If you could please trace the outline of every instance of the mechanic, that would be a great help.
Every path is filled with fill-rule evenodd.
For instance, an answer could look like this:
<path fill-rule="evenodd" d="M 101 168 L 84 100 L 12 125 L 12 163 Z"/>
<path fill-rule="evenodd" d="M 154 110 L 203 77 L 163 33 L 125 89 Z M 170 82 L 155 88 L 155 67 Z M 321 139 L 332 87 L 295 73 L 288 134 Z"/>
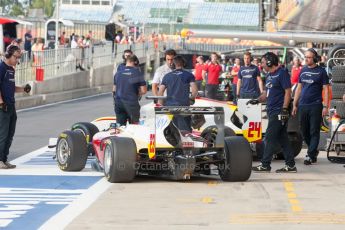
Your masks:
<path fill-rule="evenodd" d="M 114 77 L 113 93 L 115 104 L 115 111 L 117 122 L 122 126 L 126 125 L 127 121 L 131 124 L 138 124 L 140 116 L 140 109 L 139 98 L 147 92 L 147 87 L 143 75 L 140 71 L 136 66 L 139 62 L 138 58 L 134 55 L 129 55 L 126 60 L 126 65 L 124 69 L 116 73 Z"/>
<path fill-rule="evenodd" d="M 247 51 L 244 55 L 244 66 L 241 66 L 241 67 L 238 73 L 237 92 L 237 98 L 251 99 L 259 97 L 261 95 L 259 94 L 263 92 L 263 83 L 261 77 L 259 68 L 251 63 L 251 53 Z"/>
<path fill-rule="evenodd" d="M 16 165 L 10 164 L 8 161 L 9 150 L 14 136 L 17 118 L 16 110 L 15 105 L 15 92 L 24 92 L 29 93 L 32 87 L 28 84 L 24 87 L 20 87 L 15 85 L 15 67 L 19 62 L 22 52 L 19 46 L 11 45 L 7 47 L 5 54 L 5 60 L 0 63 L 0 169 L 11 169 L 16 167 Z"/>
<path fill-rule="evenodd" d="M 166 63 L 158 68 L 157 69 L 155 72 L 152 82 L 152 92 L 154 96 L 157 96 L 158 94 L 158 88 L 159 86 L 162 82 L 163 78 L 166 74 L 171 72 L 174 68 L 173 64 L 173 60 L 176 55 L 176 51 L 172 49 L 169 49 L 165 51 L 165 59 Z"/>
<path fill-rule="evenodd" d="M 205 76 L 207 72 L 206 96 L 207 97 L 211 99 L 216 99 L 218 89 L 219 85 L 219 77 L 222 71 L 222 67 L 219 62 L 219 56 L 217 53 L 213 52 L 211 55 L 211 61 L 207 64 L 206 64 L 202 74 Z"/>
<path fill-rule="evenodd" d="M 287 71 L 287 70 L 279 66 L 279 61 L 278 56 L 271 52 L 268 52 L 262 56 L 262 67 L 268 72 L 266 84 L 267 92 L 264 91 L 262 95 L 258 98 L 260 102 L 267 101 L 268 124 L 264 141 L 264 152 L 261 160 L 261 164 L 251 169 L 255 172 L 271 172 L 271 160 L 276 150 L 275 146 L 278 142 L 282 148 L 285 160 L 285 167 L 284 167 L 275 171 L 278 173 L 293 172 L 293 173 L 297 172 L 295 165 L 294 156 L 290 146 L 287 130 L 289 115 L 289 109 L 288 109 L 291 99 L 291 87 L 290 76 Z M 258 99 L 253 101 L 257 103 Z"/>
<path fill-rule="evenodd" d="M 304 161 L 305 165 L 317 164 L 318 147 L 320 136 L 320 127 L 322 116 L 326 116 L 328 113 L 328 97 L 329 79 L 325 69 L 317 65 L 320 57 L 314 49 L 310 48 L 305 53 L 305 58 L 306 66 L 301 71 L 294 99 L 292 115 L 296 115 L 299 110 L 299 120 L 303 137 L 308 147 L 307 155 Z M 324 89 L 324 100 L 322 100 L 322 92 Z"/>
<path fill-rule="evenodd" d="M 232 82 L 232 90 L 233 98 L 233 102 L 236 106 L 237 102 L 237 87 L 238 77 L 238 73 L 240 69 L 240 60 L 239 58 L 235 58 L 235 62 L 233 68 L 232 66 L 231 75 L 233 77 Z"/>
<path fill-rule="evenodd" d="M 122 60 L 123 58 L 123 63 L 120 63 L 117 68 L 117 72 L 120 71 L 124 70 L 126 66 L 126 60 L 128 56 L 133 55 L 133 52 L 131 50 L 127 49 L 123 51 Z"/>
<path fill-rule="evenodd" d="M 299 75 L 302 69 L 302 66 L 299 58 L 298 57 L 294 57 L 293 60 L 293 65 L 291 71 L 291 84 L 293 85 L 298 84 L 298 81 Z"/>
<path fill-rule="evenodd" d="M 174 56 L 173 62 L 175 66 L 175 70 L 165 75 L 159 88 L 159 95 L 163 96 L 166 89 L 167 89 L 167 98 L 165 104 L 167 106 L 190 106 L 191 102 L 193 104 L 198 92 L 197 86 L 195 82 L 195 78 L 193 74 L 183 69 L 185 62 L 182 56 Z M 191 116 L 174 115 L 173 121 L 176 127 L 182 130 L 191 132 Z M 159 100 L 159 103 L 162 104 L 162 100 Z M 191 98 L 190 95 L 190 89 L 191 91 Z"/>
<path fill-rule="evenodd" d="M 195 70 L 194 73 L 196 84 L 197 84 L 198 90 L 202 90 L 202 83 L 204 79 L 204 77 L 202 73 L 204 68 L 204 60 L 203 56 L 198 56 L 196 60 L 197 60 L 197 62 L 195 66 Z"/>

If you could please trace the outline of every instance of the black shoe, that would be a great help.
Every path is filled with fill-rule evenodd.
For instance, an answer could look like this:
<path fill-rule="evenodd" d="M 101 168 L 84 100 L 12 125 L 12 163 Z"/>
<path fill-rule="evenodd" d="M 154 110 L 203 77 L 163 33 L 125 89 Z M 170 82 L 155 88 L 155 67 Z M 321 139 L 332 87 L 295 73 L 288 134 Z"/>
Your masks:
<path fill-rule="evenodd" d="M 276 173 L 297 173 L 297 168 L 294 166 L 292 167 L 285 165 L 283 168 L 276 170 Z"/>
<path fill-rule="evenodd" d="M 313 165 L 317 164 L 317 158 L 313 159 L 312 159 L 308 156 L 307 155 L 304 161 L 304 164 L 307 165 Z"/>
<path fill-rule="evenodd" d="M 271 169 L 271 167 L 269 166 L 265 167 L 261 165 L 257 165 L 259 166 L 252 167 L 252 171 L 257 172 L 270 173 Z"/>
<path fill-rule="evenodd" d="M 79 63 L 79 68 L 81 71 L 85 71 L 85 70 Z"/>

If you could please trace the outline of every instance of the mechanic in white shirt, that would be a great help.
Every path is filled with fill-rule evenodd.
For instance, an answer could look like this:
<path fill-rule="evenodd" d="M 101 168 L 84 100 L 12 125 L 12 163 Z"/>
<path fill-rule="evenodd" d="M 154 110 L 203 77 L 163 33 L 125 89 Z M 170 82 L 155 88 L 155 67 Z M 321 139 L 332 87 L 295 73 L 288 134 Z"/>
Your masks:
<path fill-rule="evenodd" d="M 158 96 L 158 88 L 159 86 L 162 82 L 164 76 L 169 73 L 172 72 L 173 68 L 173 60 L 176 55 L 176 51 L 172 49 L 170 49 L 165 51 L 165 59 L 166 63 L 158 68 L 157 69 L 154 75 L 152 82 L 152 92 L 154 96 Z"/>

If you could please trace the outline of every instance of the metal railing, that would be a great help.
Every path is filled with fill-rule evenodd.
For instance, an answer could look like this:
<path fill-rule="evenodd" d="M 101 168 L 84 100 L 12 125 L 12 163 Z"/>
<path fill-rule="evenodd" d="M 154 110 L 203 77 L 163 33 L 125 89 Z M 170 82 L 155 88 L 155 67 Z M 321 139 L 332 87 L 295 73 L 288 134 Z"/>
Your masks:
<path fill-rule="evenodd" d="M 129 49 L 135 53 L 139 59 L 148 57 L 146 55 L 153 55 L 157 50 L 162 52 L 166 49 L 172 48 L 178 50 L 184 50 L 192 52 L 200 51 L 207 52 L 227 52 L 231 50 L 249 48 L 245 46 L 235 46 L 200 43 L 187 43 L 183 44 L 170 41 L 162 42 L 155 46 L 154 42 L 150 41 L 146 42 L 131 44 L 114 44 L 114 48 L 110 42 L 87 48 L 78 48 L 74 49 L 70 48 L 62 48 L 55 50 L 54 49 L 32 52 L 32 56 L 29 58 L 27 51 L 23 53 L 20 65 L 16 66 L 16 82 L 18 85 L 23 84 L 29 81 L 42 80 L 61 76 L 74 73 L 81 70 L 80 65 L 83 69 L 98 68 L 116 63 L 122 62 L 122 55 L 124 50 Z"/>

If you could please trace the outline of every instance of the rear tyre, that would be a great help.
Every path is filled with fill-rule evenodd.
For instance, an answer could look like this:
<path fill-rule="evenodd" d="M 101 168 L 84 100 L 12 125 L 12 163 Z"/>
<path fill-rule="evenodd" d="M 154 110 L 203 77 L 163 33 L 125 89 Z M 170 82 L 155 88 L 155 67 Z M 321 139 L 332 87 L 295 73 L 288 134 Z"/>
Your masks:
<path fill-rule="evenodd" d="M 56 152 L 56 156 L 58 165 L 61 170 L 66 171 L 81 171 L 85 167 L 88 155 L 87 152 L 87 144 L 84 136 L 82 133 L 73 131 L 65 131 L 59 135 L 57 143 Z"/>
<path fill-rule="evenodd" d="M 105 176 L 109 182 L 113 183 L 126 182 L 132 182 L 136 174 L 136 156 L 137 150 L 135 142 L 132 138 L 118 137 L 110 137 L 105 146 L 104 153 L 104 172 Z"/>
<path fill-rule="evenodd" d="M 224 142 L 224 152 L 225 158 L 223 163 L 219 164 L 219 174 L 222 180 L 225 181 L 237 182 L 244 181 L 248 180 L 251 174 L 252 160 L 252 152 L 250 148 L 249 142 L 243 137 L 239 136 L 229 137 L 225 138 Z"/>
<path fill-rule="evenodd" d="M 218 127 L 216 125 L 212 125 L 203 130 L 202 134 L 201 132 L 201 137 L 202 137 L 207 140 L 208 146 L 209 147 L 213 147 L 214 143 L 215 142 L 218 131 Z M 235 132 L 230 128 L 226 126 L 224 128 L 224 137 L 236 136 Z"/>

